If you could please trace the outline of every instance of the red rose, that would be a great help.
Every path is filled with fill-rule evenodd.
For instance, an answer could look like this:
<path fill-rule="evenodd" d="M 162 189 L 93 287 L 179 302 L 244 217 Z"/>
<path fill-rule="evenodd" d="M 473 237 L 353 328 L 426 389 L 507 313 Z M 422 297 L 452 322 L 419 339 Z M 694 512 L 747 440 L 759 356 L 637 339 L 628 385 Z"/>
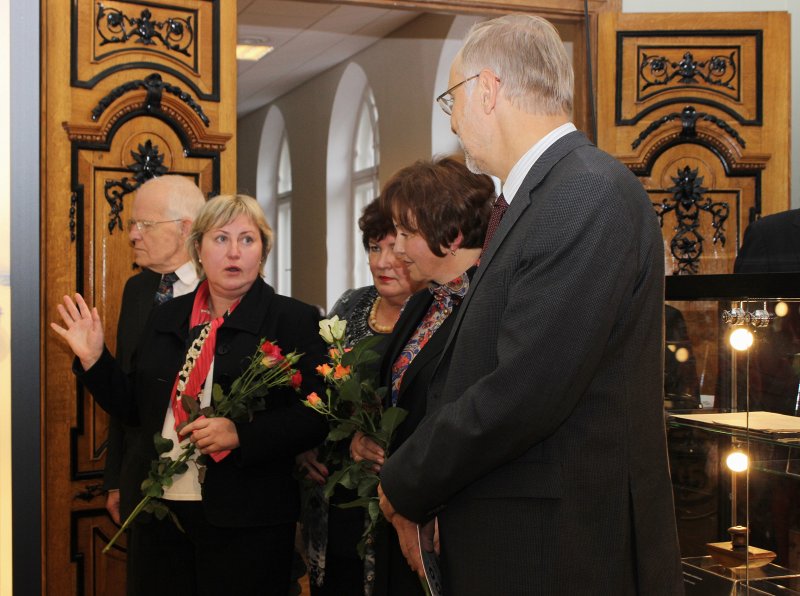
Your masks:
<path fill-rule="evenodd" d="M 284 359 L 279 346 L 268 341 L 266 341 L 260 348 L 265 356 L 262 362 L 266 367 L 270 367 Z"/>
<path fill-rule="evenodd" d="M 290 385 L 293 389 L 298 390 L 302 382 L 302 376 L 300 371 L 296 371 L 292 376 L 290 381 Z"/>

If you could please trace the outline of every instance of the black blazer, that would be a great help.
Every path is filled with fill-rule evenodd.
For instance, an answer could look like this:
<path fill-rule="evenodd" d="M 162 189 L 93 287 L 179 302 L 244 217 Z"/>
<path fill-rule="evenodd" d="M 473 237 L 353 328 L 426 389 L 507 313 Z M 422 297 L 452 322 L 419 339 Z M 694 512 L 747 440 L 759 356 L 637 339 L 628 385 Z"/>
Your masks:
<path fill-rule="evenodd" d="M 594 147 L 580 132 L 572 132 L 551 145 L 530 169 L 484 255 L 458 313 L 428 394 L 428 412 L 416 431 L 388 458 L 380 474 L 384 492 L 400 514 L 419 522 L 436 513 L 439 521 L 443 586 L 446 594 L 679 594 L 683 589 L 666 446 L 663 405 L 663 242 L 652 204 L 637 178 L 616 160 Z"/>
<path fill-rule="evenodd" d="M 409 411 L 407 417 L 398 427 L 390 447 L 389 456 L 407 440 L 424 417 L 427 409 L 427 395 L 430 382 L 455 319 L 458 308 L 457 306 L 431 337 L 423 348 L 410 363 L 403 377 L 398 396 L 397 406 Z M 395 595 L 400 596 L 423 595 L 419 578 L 408 566 L 400 550 L 396 533 L 391 525 L 385 523 L 379 530 L 375 543 L 376 558 L 375 579 L 375 596 Z M 410 297 L 389 339 L 381 365 L 381 377 L 385 386 L 391 388 L 391 368 L 410 338 L 418 327 L 433 301 L 433 296 L 428 289 L 423 289 Z M 391 406 L 391 393 L 389 389 L 385 398 L 385 407 Z"/>
<path fill-rule="evenodd" d="M 273 389 L 266 398 L 266 411 L 256 412 L 253 422 L 237 423 L 240 446 L 218 464 L 210 460 L 202 490 L 202 502 L 207 520 L 212 524 L 225 527 L 280 524 L 296 520 L 299 509 L 298 487 L 293 477 L 294 455 L 320 443 L 326 435 L 327 425 L 323 417 L 302 405 L 301 398 L 311 391 L 323 391 L 323 385 L 314 369 L 324 358 L 326 346 L 318 334 L 319 315 L 316 308 L 274 293 L 273 289 L 258 279 L 228 319 L 218 330 L 213 380 L 225 389 L 239 376 L 262 338 L 277 342 L 285 353 L 294 350 L 305 353 L 298 366 L 304 376 L 300 394 L 287 388 Z M 78 373 L 97 401 L 106 411 L 121 418 L 125 423 L 137 425 L 126 453 L 121 479 L 122 515 L 127 516 L 141 497 L 138 489 L 156 455 L 153 443 L 153 434 L 161 431 L 176 374 L 183 364 L 189 341 L 188 324 L 195 292 L 172 300 L 153 311 L 133 359 L 132 373 L 126 377 L 107 350 L 90 370 Z"/>
<path fill-rule="evenodd" d="M 795 272 L 800 271 L 800 208 L 766 216 L 752 223 L 746 229 L 741 247 L 734 265 L 734 273 L 762 273 Z"/>
<path fill-rule="evenodd" d="M 161 279 L 161 275 L 150 270 L 144 269 L 127 280 L 123 292 L 117 330 L 115 358 L 125 373 L 130 372 L 130 367 L 132 355 L 144 329 L 149 316 L 154 306 L 154 297 Z M 119 479 L 126 439 L 126 430 L 118 418 L 111 416 L 109 422 L 104 479 L 104 489 L 119 489 Z"/>

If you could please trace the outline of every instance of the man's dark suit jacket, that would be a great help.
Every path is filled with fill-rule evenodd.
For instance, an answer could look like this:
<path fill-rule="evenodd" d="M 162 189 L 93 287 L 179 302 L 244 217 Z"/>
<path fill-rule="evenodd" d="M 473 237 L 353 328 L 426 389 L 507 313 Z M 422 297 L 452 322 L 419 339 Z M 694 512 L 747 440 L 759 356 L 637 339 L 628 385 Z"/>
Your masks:
<path fill-rule="evenodd" d="M 326 435 L 327 425 L 323 417 L 302 405 L 300 396 L 324 390 L 314 367 L 323 361 L 326 346 L 318 334 L 319 314 L 314 307 L 274 293 L 273 289 L 258 278 L 228 319 L 218 330 L 213 381 L 226 389 L 241 373 L 262 339 L 274 341 L 287 353 L 294 350 L 305 354 L 298 366 L 304 378 L 300 394 L 286 388 L 272 389 L 266 399 L 267 410 L 256 413 L 252 422 L 236 423 L 240 446 L 218 464 L 210 460 L 202 489 L 202 505 L 208 522 L 221 527 L 238 527 L 280 524 L 296 520 L 299 508 L 298 487 L 293 477 L 294 455 L 320 443 Z M 77 372 L 96 400 L 106 411 L 133 426 L 121 476 L 121 514 L 126 517 L 141 497 L 139 487 L 156 455 L 152 435 L 161 431 L 176 374 L 183 365 L 190 339 L 188 325 L 195 292 L 172 300 L 153 311 L 133 358 L 131 376 L 126 376 L 107 350 L 91 369 Z"/>
<path fill-rule="evenodd" d="M 397 406 L 409 411 L 407 417 L 398 427 L 391 445 L 391 450 L 398 449 L 414 431 L 425 415 L 428 388 L 455 318 L 457 306 L 411 362 L 404 374 L 398 395 Z M 375 596 L 393 595 L 410 596 L 423 593 L 419 579 L 407 564 L 400 550 L 396 533 L 391 525 L 387 524 L 381 528 L 375 544 L 376 555 Z M 427 288 L 410 297 L 394 328 L 382 360 L 381 375 L 384 385 L 391 387 L 391 368 L 412 335 L 418 327 L 433 301 L 433 296 Z M 387 391 L 386 406 L 391 405 L 391 394 Z"/>
<path fill-rule="evenodd" d="M 796 307 L 792 307 L 786 316 L 776 320 L 766 329 L 759 331 L 757 349 L 751 351 L 749 377 L 743 369 L 739 375 L 739 396 L 748 395 L 750 410 L 764 410 L 790 415 L 796 415 L 798 387 L 800 377 L 794 368 L 794 354 L 800 353 L 800 316 Z M 750 224 L 745 232 L 742 244 L 734 265 L 734 273 L 787 273 L 800 271 L 800 208 L 766 216 Z M 739 407 L 746 407 L 741 397 Z M 749 395 L 746 389 L 749 383 Z"/>
<path fill-rule="evenodd" d="M 745 231 L 743 241 L 734 265 L 734 273 L 772 273 L 800 271 L 800 208 L 767 216 L 750 224 Z"/>
<path fill-rule="evenodd" d="M 146 322 L 154 305 L 154 297 L 161 279 L 161 275 L 144 268 L 140 273 L 129 278 L 124 287 L 118 321 L 115 357 L 124 372 L 129 373 L 132 355 L 145 327 Z M 104 477 L 104 489 L 119 489 L 119 480 L 126 440 L 125 429 L 118 419 L 110 416 Z"/>
<path fill-rule="evenodd" d="M 651 203 L 636 177 L 612 157 L 595 148 L 580 132 L 573 132 L 558 140 L 536 162 L 521 185 L 486 252 L 459 312 L 428 395 L 428 414 L 412 436 L 389 457 L 381 472 L 382 488 L 399 513 L 419 523 L 438 515 L 444 591 L 448 595 L 681 594 L 683 589 L 666 446 L 663 405 L 663 242 Z"/>

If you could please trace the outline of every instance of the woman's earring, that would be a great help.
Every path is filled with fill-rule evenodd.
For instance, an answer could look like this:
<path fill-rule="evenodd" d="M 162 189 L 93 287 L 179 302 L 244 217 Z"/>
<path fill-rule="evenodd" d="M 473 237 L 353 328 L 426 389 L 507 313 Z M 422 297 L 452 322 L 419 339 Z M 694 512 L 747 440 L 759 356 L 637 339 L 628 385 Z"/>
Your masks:
<path fill-rule="evenodd" d="M 450 252 L 452 256 L 455 256 L 456 255 L 456 251 L 453 249 L 451 249 Z"/>

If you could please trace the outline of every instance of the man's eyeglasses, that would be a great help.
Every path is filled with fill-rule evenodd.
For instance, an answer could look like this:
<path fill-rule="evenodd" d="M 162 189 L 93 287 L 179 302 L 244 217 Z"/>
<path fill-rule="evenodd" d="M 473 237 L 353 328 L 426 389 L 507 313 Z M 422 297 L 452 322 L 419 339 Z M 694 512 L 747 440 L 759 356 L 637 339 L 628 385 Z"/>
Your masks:
<path fill-rule="evenodd" d="M 452 109 L 454 102 L 454 98 L 452 94 L 453 91 L 462 85 L 481 75 L 477 74 L 463 80 L 447 90 L 442 95 L 438 96 L 436 100 L 441 108 L 448 116 L 452 114 Z"/>
<path fill-rule="evenodd" d="M 135 226 L 140 233 L 144 233 L 151 229 L 153 226 L 164 223 L 177 222 L 181 221 L 181 219 L 177 219 L 157 221 L 138 220 L 134 219 L 129 219 L 127 223 L 127 229 L 130 233 Z"/>

